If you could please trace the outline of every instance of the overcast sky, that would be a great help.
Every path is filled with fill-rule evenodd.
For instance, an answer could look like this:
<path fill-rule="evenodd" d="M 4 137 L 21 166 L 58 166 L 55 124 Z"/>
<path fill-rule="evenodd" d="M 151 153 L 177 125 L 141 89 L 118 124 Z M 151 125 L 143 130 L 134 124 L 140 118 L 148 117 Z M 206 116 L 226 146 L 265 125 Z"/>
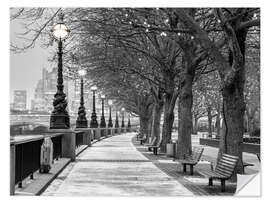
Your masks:
<path fill-rule="evenodd" d="M 10 52 L 10 101 L 13 102 L 13 90 L 27 90 L 27 106 L 29 109 L 31 104 L 31 100 L 34 96 L 34 90 L 39 79 L 41 79 L 42 72 L 42 68 L 44 67 L 51 70 L 47 61 L 49 55 L 49 51 L 42 48 L 38 44 L 32 49 L 27 50 L 25 53 L 15 54 L 17 53 Z M 11 21 L 10 28 L 10 39 L 13 43 L 14 41 L 18 42 L 19 39 L 17 39 L 15 33 L 23 31 L 18 21 Z"/>

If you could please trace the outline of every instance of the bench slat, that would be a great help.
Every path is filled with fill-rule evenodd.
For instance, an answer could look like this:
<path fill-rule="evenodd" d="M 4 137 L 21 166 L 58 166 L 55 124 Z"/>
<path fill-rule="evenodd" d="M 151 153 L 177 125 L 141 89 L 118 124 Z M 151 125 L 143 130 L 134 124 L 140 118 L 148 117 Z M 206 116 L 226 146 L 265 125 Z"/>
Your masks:
<path fill-rule="evenodd" d="M 207 170 L 201 170 L 197 172 L 201 173 L 200 174 L 206 177 L 211 178 L 218 178 L 225 179 L 228 178 L 223 175 L 217 173 L 213 171 Z"/>
<path fill-rule="evenodd" d="M 237 158 L 235 158 L 224 156 L 221 158 L 229 161 L 235 161 L 239 159 Z"/>
<path fill-rule="evenodd" d="M 222 165 L 222 166 L 230 168 L 234 168 L 235 162 L 230 162 L 232 163 L 225 162 L 222 160 L 220 161 L 219 161 L 218 165 Z"/>

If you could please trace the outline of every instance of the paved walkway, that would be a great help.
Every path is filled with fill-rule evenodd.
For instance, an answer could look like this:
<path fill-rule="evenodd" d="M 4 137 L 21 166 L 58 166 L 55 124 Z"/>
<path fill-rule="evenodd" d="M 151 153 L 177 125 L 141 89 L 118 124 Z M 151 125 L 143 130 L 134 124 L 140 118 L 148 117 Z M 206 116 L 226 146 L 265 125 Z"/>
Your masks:
<path fill-rule="evenodd" d="M 86 149 L 83 153 L 78 156 L 76 162 L 70 164 L 47 189 L 42 195 L 63 196 L 180 196 L 190 196 L 194 194 L 187 189 L 180 183 L 173 178 L 169 176 L 158 168 L 135 148 L 132 143 L 131 140 L 135 133 L 125 133 L 127 134 L 114 136 L 103 140 Z"/>

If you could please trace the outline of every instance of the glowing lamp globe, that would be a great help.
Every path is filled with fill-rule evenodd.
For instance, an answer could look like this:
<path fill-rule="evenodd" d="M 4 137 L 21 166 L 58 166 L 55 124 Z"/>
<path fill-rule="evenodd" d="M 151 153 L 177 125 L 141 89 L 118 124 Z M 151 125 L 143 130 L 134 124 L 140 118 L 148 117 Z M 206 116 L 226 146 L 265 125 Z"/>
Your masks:
<path fill-rule="evenodd" d="M 52 33 L 54 37 L 57 40 L 61 40 L 59 41 L 66 39 L 69 33 L 69 31 L 65 24 L 61 23 L 58 23 L 57 26 L 56 24 L 52 30 Z"/>
<path fill-rule="evenodd" d="M 108 104 L 111 106 L 113 104 L 112 100 L 108 100 Z"/>
<path fill-rule="evenodd" d="M 87 72 L 85 72 L 87 71 L 83 69 L 78 71 L 79 76 L 81 76 L 81 77 L 85 76 Z"/>
<path fill-rule="evenodd" d="M 97 86 L 92 86 L 91 89 L 92 91 L 96 91 L 97 90 Z"/>
<path fill-rule="evenodd" d="M 105 95 L 101 95 L 101 99 L 105 99 Z"/>

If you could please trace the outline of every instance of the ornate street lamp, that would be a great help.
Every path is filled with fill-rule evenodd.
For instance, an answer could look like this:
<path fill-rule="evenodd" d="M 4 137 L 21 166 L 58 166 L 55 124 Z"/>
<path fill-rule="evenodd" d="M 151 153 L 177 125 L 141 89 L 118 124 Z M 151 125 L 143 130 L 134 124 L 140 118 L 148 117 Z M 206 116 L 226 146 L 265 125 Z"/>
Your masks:
<path fill-rule="evenodd" d="M 130 115 L 129 113 L 128 120 L 128 126 L 126 127 L 131 128 Z"/>
<path fill-rule="evenodd" d="M 100 124 L 100 128 L 106 128 L 106 123 L 104 115 L 104 105 L 105 95 L 101 95 L 102 105 L 102 112 Z"/>
<path fill-rule="evenodd" d="M 96 114 L 95 109 L 95 93 L 97 89 L 97 88 L 96 86 L 92 86 L 91 89 L 93 93 L 93 108 L 91 118 L 90 124 L 90 128 L 98 128 L 98 123 Z"/>
<path fill-rule="evenodd" d="M 64 87 L 63 82 L 63 70 L 62 57 L 63 51 L 62 53 L 63 42 L 67 37 L 69 33 L 69 31 L 65 24 L 63 22 L 64 17 L 63 13 L 59 13 L 59 22 L 52 30 L 53 37 L 58 41 L 58 63 L 57 84 L 57 91 L 55 95 L 54 94 L 53 106 L 54 108 L 51 114 L 50 121 L 50 129 L 66 129 L 70 128 L 70 118 L 67 110 L 66 109 L 67 106 L 66 95 L 63 91 Z"/>
<path fill-rule="evenodd" d="M 108 127 L 111 128 L 113 127 L 113 124 L 111 114 L 111 107 L 113 103 L 112 100 L 108 100 L 109 110 L 109 116 Z"/>
<path fill-rule="evenodd" d="M 78 73 L 80 77 L 81 81 L 80 98 L 80 105 L 78 111 L 78 117 L 76 121 L 76 128 L 87 128 L 88 124 L 86 123 L 88 122 L 86 118 L 86 114 L 84 104 L 84 99 L 83 82 L 83 78 L 86 74 L 87 73 L 86 70 L 82 69 L 83 70 L 79 70 Z"/>
<path fill-rule="evenodd" d="M 121 128 L 124 128 L 125 127 L 124 118 L 124 114 L 125 108 L 123 108 L 121 109 L 122 113 L 122 123 Z"/>
<path fill-rule="evenodd" d="M 116 115 L 115 124 L 115 128 L 119 128 L 118 116 L 119 112 L 117 111 L 116 110 Z"/>

